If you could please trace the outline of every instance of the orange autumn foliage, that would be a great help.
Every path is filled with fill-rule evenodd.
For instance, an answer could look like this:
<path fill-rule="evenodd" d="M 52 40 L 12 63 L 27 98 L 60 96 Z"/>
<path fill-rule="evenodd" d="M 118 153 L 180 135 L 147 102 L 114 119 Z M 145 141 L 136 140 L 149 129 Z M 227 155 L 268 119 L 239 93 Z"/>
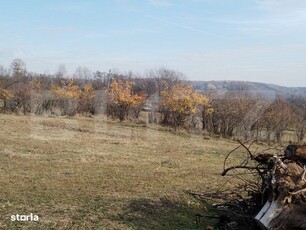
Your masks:
<path fill-rule="evenodd" d="M 114 80 L 110 86 L 109 93 L 110 98 L 109 107 L 110 108 L 109 112 L 113 117 L 117 117 L 120 121 L 124 120 L 128 115 L 131 109 L 139 107 L 143 102 L 144 102 L 145 98 L 143 95 L 135 94 L 132 89 L 133 89 L 134 83 L 129 81 L 118 80 Z"/>
<path fill-rule="evenodd" d="M 6 100 L 8 100 L 12 98 L 13 97 L 13 93 L 12 92 L 1 87 L 0 88 L 0 97 Z"/>
<path fill-rule="evenodd" d="M 174 128 L 184 125 L 186 118 L 198 112 L 201 106 L 210 107 L 210 100 L 205 96 L 201 94 L 196 92 L 191 86 L 187 86 L 179 84 L 176 84 L 169 89 L 161 92 L 161 96 L 160 103 L 164 117 L 164 123 L 170 125 L 174 126 Z M 214 111 L 210 108 L 207 112 L 211 113 Z"/>
<path fill-rule="evenodd" d="M 85 84 L 83 88 L 82 88 L 75 84 L 75 80 L 72 78 L 70 79 L 61 81 L 61 85 L 59 86 L 53 83 L 52 82 L 51 88 L 52 92 L 57 96 L 61 98 L 72 99 L 88 100 L 93 98 L 95 97 L 95 93 L 94 91 L 91 83 Z"/>
<path fill-rule="evenodd" d="M 87 83 L 82 87 L 78 86 L 73 78 L 70 79 L 61 81 L 60 85 L 57 85 L 53 83 L 52 82 L 51 89 L 54 95 L 58 97 L 62 102 L 61 106 L 63 110 L 63 114 L 74 115 L 78 112 L 90 112 L 91 109 L 92 111 L 93 100 L 95 97 L 95 93 L 91 83 Z M 73 103 L 65 103 L 65 101 L 69 101 Z M 72 107 L 70 108 L 67 107 Z"/>

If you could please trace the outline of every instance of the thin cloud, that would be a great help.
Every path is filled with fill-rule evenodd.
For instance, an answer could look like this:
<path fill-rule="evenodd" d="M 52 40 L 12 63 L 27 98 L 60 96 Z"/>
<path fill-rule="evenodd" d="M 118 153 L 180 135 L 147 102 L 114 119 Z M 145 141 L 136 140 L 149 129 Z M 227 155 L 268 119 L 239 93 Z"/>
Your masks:
<path fill-rule="evenodd" d="M 221 37 L 214 33 L 210 33 L 206 31 L 202 30 L 189 26 L 180 23 L 176 23 L 172 21 L 148 15 L 145 15 L 145 17 L 162 23 L 164 24 L 171 25 L 175 27 L 181 28 L 187 30 L 203 34 L 210 35 L 221 38 Z M 223 39 L 225 38 L 223 37 L 222 37 Z"/>
<path fill-rule="evenodd" d="M 266 16 L 259 19 L 253 19 L 249 20 L 241 19 L 216 19 L 217 22 L 233 25 L 238 25 L 236 26 L 242 25 L 259 26 L 257 25 L 264 26 L 285 26 L 298 25 L 305 24 L 306 20 L 306 7 L 304 10 L 300 9 L 299 12 L 290 13 L 278 15 L 272 14 Z"/>
<path fill-rule="evenodd" d="M 0 58 L 11 58 L 20 57 L 24 57 L 26 52 L 22 49 L 16 48 L 7 47 L 4 47 L 0 48 Z"/>
<path fill-rule="evenodd" d="M 132 36 L 142 34 L 140 35 L 147 34 L 153 34 L 158 33 L 160 32 L 158 30 L 148 29 L 135 28 L 137 29 L 128 29 L 112 30 L 96 33 L 98 32 L 87 33 L 83 35 L 84 38 L 91 39 L 95 39 L 108 37 L 117 36 Z"/>
<path fill-rule="evenodd" d="M 304 7 L 306 6 L 306 4 L 304 0 L 256 0 L 255 2 L 257 6 L 258 7 L 265 10 L 280 11 L 286 11 L 299 8 Z"/>
<path fill-rule="evenodd" d="M 83 9 L 87 9 L 89 8 L 89 4 L 84 2 L 82 4 L 78 3 L 70 4 L 72 3 L 68 4 L 65 4 L 63 3 L 50 7 L 50 10 L 58 11 L 69 12 L 80 12 L 85 10 Z"/>
<path fill-rule="evenodd" d="M 275 0 L 256 0 L 256 6 L 260 9 L 262 13 L 266 16 L 260 20 L 259 19 L 259 23 L 265 24 L 264 23 L 289 26 L 294 25 L 304 25 L 306 21 L 306 1 L 296 0 L 281 0 L 283 1 Z"/>
<path fill-rule="evenodd" d="M 44 27 L 40 27 L 36 29 L 39 31 L 45 33 L 54 35 L 59 34 L 63 34 L 73 32 L 74 29 L 70 27 L 50 27 L 46 26 Z"/>
<path fill-rule="evenodd" d="M 289 4 L 289 1 L 259 0 L 261 1 L 256 1 L 256 5 L 253 5 L 254 9 L 259 12 L 256 16 L 252 15 L 242 18 L 241 15 L 235 15 L 225 16 L 217 18 L 212 18 L 211 20 L 221 25 L 229 26 L 232 29 L 245 34 L 245 35 L 249 35 L 259 37 L 271 35 L 276 36 L 290 35 L 295 34 L 295 37 L 305 33 L 303 32 L 306 31 L 301 28 L 305 28 L 306 20 L 306 3 L 294 4 Z M 300 2 L 296 1 L 292 0 L 294 2 Z"/>
<path fill-rule="evenodd" d="M 148 3 L 153 6 L 158 7 L 170 7 L 174 5 L 173 3 L 167 0 L 148 0 Z"/>

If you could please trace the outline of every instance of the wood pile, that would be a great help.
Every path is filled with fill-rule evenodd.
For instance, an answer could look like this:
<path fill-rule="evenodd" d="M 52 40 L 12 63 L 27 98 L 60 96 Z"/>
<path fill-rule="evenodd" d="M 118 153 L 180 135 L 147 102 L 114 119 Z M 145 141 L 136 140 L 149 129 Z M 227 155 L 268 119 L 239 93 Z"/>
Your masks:
<path fill-rule="evenodd" d="M 289 145 L 284 151 L 284 156 L 278 156 L 275 154 L 267 153 L 253 154 L 245 144 L 239 141 L 240 146 L 228 154 L 225 159 L 224 166 L 230 155 L 240 147 L 243 147 L 247 152 L 248 157 L 242 164 L 228 167 L 224 167 L 224 170 L 221 175 L 225 176 L 232 171 L 242 170 L 254 175 L 257 180 L 251 180 L 245 179 L 245 183 L 237 185 L 233 191 L 229 191 L 212 193 L 190 193 L 194 196 L 206 202 L 208 200 L 212 203 L 212 207 L 216 208 L 217 216 L 224 221 L 217 225 L 217 229 L 227 229 L 231 230 L 238 229 L 288 230 L 293 229 L 306 230 L 306 145 Z"/>

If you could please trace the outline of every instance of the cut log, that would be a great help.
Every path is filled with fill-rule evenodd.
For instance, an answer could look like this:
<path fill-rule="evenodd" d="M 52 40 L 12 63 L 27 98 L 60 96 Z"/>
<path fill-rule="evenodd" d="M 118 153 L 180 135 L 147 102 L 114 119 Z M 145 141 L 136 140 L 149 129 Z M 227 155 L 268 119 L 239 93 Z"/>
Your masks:
<path fill-rule="evenodd" d="M 271 202 L 269 201 L 266 202 L 266 203 L 260 211 L 256 216 L 255 219 L 259 226 L 264 230 L 270 229 L 270 227 L 269 227 L 272 220 L 278 216 L 279 216 L 282 211 L 283 207 L 283 201 L 284 197 L 285 196 L 281 195 L 275 200 Z"/>
<path fill-rule="evenodd" d="M 305 173 L 305 169 L 295 163 L 287 163 L 287 170 L 281 170 L 278 168 L 275 173 L 276 181 L 276 187 L 278 192 L 280 192 L 276 200 L 268 201 L 266 203 L 260 211 L 256 216 L 255 219 L 259 226 L 264 230 L 280 230 L 295 229 L 306 230 L 306 222 L 305 218 L 306 212 L 306 199 L 305 195 L 306 191 Z M 273 196 L 271 193 L 271 197 Z"/>

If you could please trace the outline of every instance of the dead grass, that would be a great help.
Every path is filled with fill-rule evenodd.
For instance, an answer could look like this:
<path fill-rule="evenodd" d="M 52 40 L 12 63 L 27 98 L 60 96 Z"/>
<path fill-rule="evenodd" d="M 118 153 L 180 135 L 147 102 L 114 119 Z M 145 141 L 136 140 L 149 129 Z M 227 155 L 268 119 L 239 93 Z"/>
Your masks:
<path fill-rule="evenodd" d="M 101 118 L 57 118 L 5 115 L 1 114 L 0 119 L 0 229 L 165 229 L 196 229 L 195 214 L 203 210 L 203 206 L 184 193 L 189 190 L 195 191 L 214 190 L 221 187 L 227 179 L 220 176 L 223 160 L 227 152 L 237 146 L 236 142 L 225 140 L 204 138 L 200 135 L 193 135 L 183 132 L 175 134 L 157 126 L 147 126 L 143 124 L 122 123 L 111 121 Z M 10 215 L 17 214 L 28 214 L 33 213 L 39 215 L 40 219 L 39 223 L 29 222 L 10 222 Z M 203 223 L 202 227 L 209 223 Z"/>

